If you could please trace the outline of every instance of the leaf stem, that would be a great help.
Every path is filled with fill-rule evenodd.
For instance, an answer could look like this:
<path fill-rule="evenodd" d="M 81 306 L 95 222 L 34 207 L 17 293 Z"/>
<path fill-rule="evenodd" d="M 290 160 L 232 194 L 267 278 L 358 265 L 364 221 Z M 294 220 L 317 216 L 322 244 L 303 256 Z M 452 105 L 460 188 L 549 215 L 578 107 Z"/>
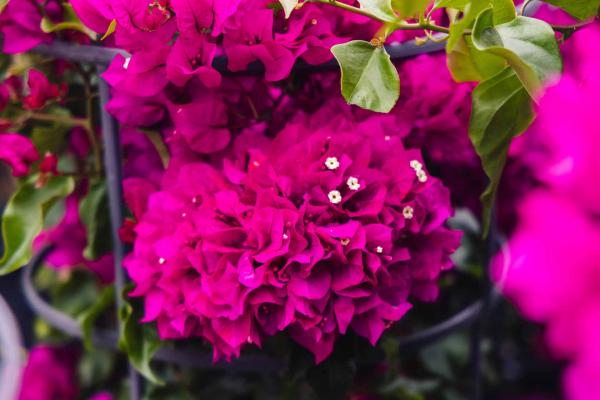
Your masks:
<path fill-rule="evenodd" d="M 449 29 L 445 27 L 437 25 L 421 18 L 421 21 L 417 23 L 409 23 L 400 20 L 394 23 L 386 21 L 363 9 L 343 3 L 337 0 L 305 0 L 308 2 L 313 2 L 325 4 L 335 7 L 360 15 L 364 16 L 381 23 L 387 24 L 395 30 L 426 30 L 444 33 L 449 33 Z"/>
<path fill-rule="evenodd" d="M 557 25 L 551 24 L 551 28 L 552 27 L 554 31 L 559 32 L 565 34 L 573 33 L 574 32 L 578 29 L 586 26 L 594 22 L 596 18 L 594 18 L 587 20 L 578 22 L 578 23 L 570 25 Z"/>

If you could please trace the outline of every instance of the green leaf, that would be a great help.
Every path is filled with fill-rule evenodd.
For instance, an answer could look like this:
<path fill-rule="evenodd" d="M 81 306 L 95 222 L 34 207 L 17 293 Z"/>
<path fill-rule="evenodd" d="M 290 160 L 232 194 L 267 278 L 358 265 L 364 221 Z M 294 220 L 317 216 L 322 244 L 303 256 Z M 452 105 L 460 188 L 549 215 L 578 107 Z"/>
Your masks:
<path fill-rule="evenodd" d="M 493 0 L 492 3 L 493 15 L 493 19 L 494 25 L 497 25 L 509 22 L 515 19 L 517 15 L 515 6 L 513 0 Z"/>
<path fill-rule="evenodd" d="M 3 11 L 8 4 L 9 2 L 9 0 L 0 0 L 0 14 Z"/>
<path fill-rule="evenodd" d="M 285 13 L 285 18 L 289 18 L 292 11 L 294 11 L 299 2 L 299 0 L 279 0 L 280 3 Z"/>
<path fill-rule="evenodd" d="M 584 20 L 598 15 L 600 7 L 600 0 L 544 0 L 545 2 L 559 7 L 576 18 L 582 20 Z"/>
<path fill-rule="evenodd" d="M 395 13 L 392 7 L 392 0 L 357 0 L 360 4 L 360 8 L 364 10 L 369 12 L 382 20 L 388 22 L 396 22 L 399 18 Z"/>
<path fill-rule="evenodd" d="M 97 34 L 85 26 L 80 20 L 74 11 L 72 6 L 67 3 L 63 3 L 63 21 L 55 24 L 48 16 L 44 16 L 41 21 L 40 26 L 41 30 L 46 33 L 52 33 L 65 30 L 75 30 L 84 33 L 94 40 Z"/>
<path fill-rule="evenodd" d="M 526 130 L 533 120 L 534 116 L 531 98 L 513 69 L 508 66 L 505 70 L 478 85 L 473 92 L 473 107 L 469 130 L 469 135 L 479 156 L 482 161 L 483 167 L 490 181 L 489 185 L 481 199 L 484 206 L 484 234 L 488 233 L 492 207 L 505 164 L 509 147 L 513 138 Z"/>
<path fill-rule="evenodd" d="M 141 317 L 125 299 L 123 304 L 119 311 L 119 319 L 121 323 L 121 334 L 119 340 L 119 348 L 127 354 L 132 365 L 146 378 L 152 382 L 163 386 L 164 382 L 156 376 L 150 365 L 153 356 L 160 348 L 162 344 L 159 338 L 155 327 L 147 324 L 142 324 L 138 321 Z M 126 297 L 127 288 L 122 297 Z"/>
<path fill-rule="evenodd" d="M 393 9 L 397 11 L 401 18 L 415 18 L 422 14 L 431 0 L 391 0 L 392 5 Z"/>
<path fill-rule="evenodd" d="M 398 73 L 388 54 L 383 47 L 376 47 L 365 41 L 358 40 L 334 46 L 331 50 L 341 67 L 342 74 L 341 79 L 342 94 L 347 102 L 373 111 L 385 113 L 390 112 L 399 98 L 400 84 Z"/>
<path fill-rule="evenodd" d="M 551 77 L 560 74 L 562 70 L 562 61 L 555 35 L 550 25 L 543 21 L 532 18 L 519 16 L 510 22 L 494 26 L 494 14 L 492 9 L 487 9 L 478 16 L 473 31 L 473 44 L 479 51 L 486 51 L 504 58 L 515 71 L 523 84 L 532 97 L 538 93 L 542 86 L 542 82 Z"/>
<path fill-rule="evenodd" d="M 471 27 L 479 14 L 484 10 L 488 8 L 490 4 L 488 1 L 483 1 L 479 0 L 477 1 L 473 1 L 467 4 L 463 12 L 463 16 L 460 20 L 456 21 L 450 25 L 450 32 L 446 47 L 447 54 L 451 52 L 463 36 L 465 30 Z"/>
<path fill-rule="evenodd" d="M 455 47 L 447 56 L 447 61 L 448 67 L 455 81 L 460 82 L 472 82 L 484 80 L 496 74 L 505 68 L 507 64 L 505 60 L 491 53 L 479 51 L 474 47 L 470 36 L 464 36 L 460 38 Z"/>
<path fill-rule="evenodd" d="M 87 244 L 83 253 L 84 257 L 89 260 L 94 260 L 110 250 L 110 224 L 108 218 L 108 205 L 107 190 L 105 182 L 101 181 L 96 183 L 91 186 L 87 194 L 80 203 L 79 208 L 79 214 L 82 222 L 86 229 Z"/>
<path fill-rule="evenodd" d="M 74 182 L 71 177 L 51 176 L 44 186 L 37 188 L 36 183 L 39 177 L 35 174 L 26 181 L 21 183 L 17 191 L 9 201 L 2 218 L 2 236 L 4 240 L 4 253 L 0 263 L 0 275 L 4 275 L 19 269 L 32 258 L 32 241 L 42 230 L 45 215 L 47 210 L 57 199 L 67 197 L 74 189 Z"/>
<path fill-rule="evenodd" d="M 439 9 L 442 8 L 449 8 L 464 11 L 466 7 L 470 2 L 470 0 L 436 0 L 434 4 L 433 10 Z"/>
<path fill-rule="evenodd" d="M 79 315 L 77 319 L 81 327 L 83 334 L 83 341 L 86 348 L 91 351 L 93 348 L 92 336 L 94 324 L 98 317 L 110 306 L 114 303 L 115 295 L 114 286 L 111 285 L 104 288 L 100 294 L 97 300 L 92 307 L 87 308 L 83 313 Z"/>

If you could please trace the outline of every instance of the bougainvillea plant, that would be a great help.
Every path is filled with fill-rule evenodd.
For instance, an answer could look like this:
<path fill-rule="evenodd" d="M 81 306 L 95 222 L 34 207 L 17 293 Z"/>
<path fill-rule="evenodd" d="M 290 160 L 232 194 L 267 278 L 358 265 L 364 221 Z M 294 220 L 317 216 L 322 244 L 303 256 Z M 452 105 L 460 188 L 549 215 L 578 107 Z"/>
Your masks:
<path fill-rule="evenodd" d="M 545 1 L 465 0 L 0 0 L 0 29 L 3 47 L 0 90 L 0 159 L 11 168 L 16 187 L 3 212 L 0 275 L 17 271 L 44 247 L 53 247 L 34 279 L 53 304 L 79 320 L 86 350 L 44 346 L 33 352 L 26 376 L 34 382 L 38 364 L 60 364 L 60 351 L 70 354 L 55 379 L 41 379 L 39 385 L 67 400 L 93 396 L 109 386 L 115 395 L 124 389 L 117 377 L 123 363 L 93 347 L 93 329 L 120 330 L 119 348 L 152 384 L 174 384 L 177 398 L 185 398 L 183 381 L 192 379 L 175 366 L 149 367 L 153 356 L 162 347 L 209 345 L 213 360 L 229 362 L 247 352 L 265 353 L 288 362 L 285 379 L 273 385 L 284 391 L 307 391 L 305 381 L 318 382 L 320 371 L 338 372 L 357 397 L 372 392 L 384 398 L 449 395 L 444 385 L 454 385 L 452 366 L 461 355 L 461 342 L 449 342 L 415 361 L 422 379 L 425 370 L 443 377 L 443 383 L 411 380 L 398 370 L 399 353 L 390 338 L 417 330 L 478 296 L 474 283 L 483 273 L 483 255 L 494 207 L 499 215 L 515 216 L 520 193 L 544 182 L 532 168 L 526 143 L 512 141 L 528 129 L 545 103 L 547 87 L 560 80 L 563 68 L 562 44 L 597 18 L 600 0 Z M 128 214 L 119 229 L 119 239 L 131 247 L 122 265 L 132 283 L 125 293 L 115 293 L 115 256 L 111 241 L 100 110 L 104 106 L 119 123 L 123 171 L 122 187 Z M 108 68 L 47 57 L 54 45 L 116 50 Z M 382 384 L 374 390 L 357 376 L 357 358 L 379 365 L 371 380 Z M 429 50 L 444 46 L 446 54 L 423 55 L 401 62 L 395 56 L 407 48 Z M 35 331 L 45 342 L 65 342 L 60 333 L 40 320 Z M 101 104 L 97 87 L 101 78 L 111 87 L 110 102 Z M 494 206 L 508 159 L 505 177 L 512 189 Z M 306 349 L 313 358 L 308 367 L 297 361 Z M 448 295 L 443 292 L 466 283 L 470 289 Z M 257 393 L 276 389 L 246 382 Z M 124 302 L 118 313 L 111 311 L 115 296 Z M 214 390 L 232 386 L 227 375 Z M 151 387 L 158 399 L 169 390 Z M 333 390 L 335 398 L 347 393 Z"/>

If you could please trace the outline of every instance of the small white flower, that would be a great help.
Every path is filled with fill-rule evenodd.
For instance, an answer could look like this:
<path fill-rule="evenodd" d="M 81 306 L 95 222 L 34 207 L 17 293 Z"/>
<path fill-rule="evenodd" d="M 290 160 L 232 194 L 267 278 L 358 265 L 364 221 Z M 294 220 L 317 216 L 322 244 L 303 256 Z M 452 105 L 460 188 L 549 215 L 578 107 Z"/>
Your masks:
<path fill-rule="evenodd" d="M 411 168 L 412 168 L 416 171 L 418 171 L 422 169 L 423 167 L 422 163 L 421 163 L 417 160 L 412 160 L 410 163 Z"/>
<path fill-rule="evenodd" d="M 283 235 L 283 239 L 286 240 L 289 238 L 289 235 L 285 233 Z"/>
<path fill-rule="evenodd" d="M 423 183 L 427 182 L 428 178 L 427 174 L 422 170 L 418 170 L 416 173 L 417 177 L 419 181 L 419 182 Z"/>
<path fill-rule="evenodd" d="M 358 179 L 355 177 L 349 177 L 347 181 L 347 185 L 350 189 L 354 191 L 358 191 L 361 187 L 361 186 Z"/>
<path fill-rule="evenodd" d="M 330 170 L 336 170 L 340 165 L 339 160 L 335 157 L 328 157 L 325 162 L 325 166 Z"/>
<path fill-rule="evenodd" d="M 340 241 L 343 246 L 347 246 L 350 242 L 350 239 L 346 238 L 342 239 L 340 240 L 342 241 Z"/>
<path fill-rule="evenodd" d="M 342 200 L 342 196 L 340 192 L 336 190 L 332 190 L 334 191 L 329 192 L 328 197 L 331 203 L 334 204 L 339 204 Z"/>
<path fill-rule="evenodd" d="M 164 265 L 166 263 L 166 259 L 162 257 L 158 259 L 158 261 L 160 265 Z"/>
<path fill-rule="evenodd" d="M 403 215 L 405 219 L 412 219 L 414 216 L 414 211 L 413 207 L 409 206 L 405 206 L 403 210 Z"/>
<path fill-rule="evenodd" d="M 383 253 L 384 250 L 382 246 L 377 246 L 376 251 L 379 254 Z"/>
<path fill-rule="evenodd" d="M 131 57 L 127 57 L 126 59 L 125 57 L 125 60 L 123 64 L 123 68 L 126 70 L 127 70 L 131 60 Z"/>

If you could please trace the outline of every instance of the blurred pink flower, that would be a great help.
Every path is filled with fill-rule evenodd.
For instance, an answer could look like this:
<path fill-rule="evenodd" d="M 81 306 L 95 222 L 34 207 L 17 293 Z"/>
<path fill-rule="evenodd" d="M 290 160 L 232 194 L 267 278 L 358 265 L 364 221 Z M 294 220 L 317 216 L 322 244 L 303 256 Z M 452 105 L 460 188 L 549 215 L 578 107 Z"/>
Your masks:
<path fill-rule="evenodd" d="M 545 186 L 529 195 L 519 207 L 520 222 L 506 253 L 495 261 L 494 276 L 507 296 L 513 299 L 527 317 L 546 325 L 546 340 L 556 356 L 570 361 L 563 380 L 566 398 L 570 400 L 590 400 L 600 398 L 600 348 L 597 341 L 597 331 L 600 326 L 600 187 L 594 183 L 600 181 L 600 158 L 595 154 L 600 145 L 600 125 L 595 111 L 600 104 L 597 94 L 600 89 L 600 79 L 596 73 L 600 68 L 600 27 L 594 26 L 577 33 L 566 45 L 566 75 L 556 84 L 548 89 L 539 104 L 539 117 L 528 138 L 530 164 Z"/>
<path fill-rule="evenodd" d="M 52 347 L 44 345 L 40 345 L 33 348 L 29 353 L 28 361 L 23 373 L 22 380 L 21 389 L 18 400 L 76 400 L 79 391 L 75 382 L 75 367 L 78 357 L 77 352 L 69 348 Z"/>
<path fill-rule="evenodd" d="M 6 163 L 12 168 L 14 176 L 23 176 L 28 174 L 30 166 L 39 159 L 39 155 L 36 149 L 30 139 L 16 133 L 0 133 L 0 160 Z"/>

